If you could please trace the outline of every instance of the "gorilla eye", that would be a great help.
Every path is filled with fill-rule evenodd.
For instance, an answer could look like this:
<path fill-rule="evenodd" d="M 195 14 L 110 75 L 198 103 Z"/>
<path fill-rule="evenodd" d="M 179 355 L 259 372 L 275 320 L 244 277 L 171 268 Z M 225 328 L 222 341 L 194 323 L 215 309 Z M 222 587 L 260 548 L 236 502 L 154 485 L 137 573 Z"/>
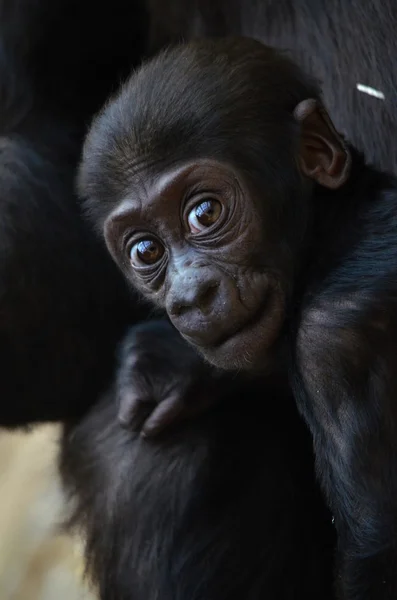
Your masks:
<path fill-rule="evenodd" d="M 144 265 L 152 265 L 158 262 L 164 254 L 164 246 L 157 240 L 148 238 L 150 239 L 141 239 L 132 246 L 130 250 L 130 259 L 132 266 L 137 267 Z"/>
<path fill-rule="evenodd" d="M 222 210 L 222 206 L 220 202 L 214 199 L 207 199 L 195 205 L 195 206 L 188 215 L 188 221 L 190 232 L 194 234 L 202 231 L 212 226 L 220 217 Z"/>

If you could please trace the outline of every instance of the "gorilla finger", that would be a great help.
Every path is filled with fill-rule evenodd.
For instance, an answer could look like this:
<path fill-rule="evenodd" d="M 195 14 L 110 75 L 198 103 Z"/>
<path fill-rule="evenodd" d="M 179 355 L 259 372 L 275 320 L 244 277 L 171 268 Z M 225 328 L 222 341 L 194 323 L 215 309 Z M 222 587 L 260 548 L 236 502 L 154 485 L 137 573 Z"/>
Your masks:
<path fill-rule="evenodd" d="M 178 421 L 185 411 L 186 407 L 181 395 L 180 392 L 174 392 L 161 402 L 156 407 L 144 424 L 142 432 L 142 436 L 149 437 L 156 436 L 170 425 Z"/>
<path fill-rule="evenodd" d="M 118 420 L 122 427 L 134 430 L 140 429 L 150 413 L 153 406 L 151 399 L 131 393 L 125 393 L 120 396 L 119 403 Z"/>

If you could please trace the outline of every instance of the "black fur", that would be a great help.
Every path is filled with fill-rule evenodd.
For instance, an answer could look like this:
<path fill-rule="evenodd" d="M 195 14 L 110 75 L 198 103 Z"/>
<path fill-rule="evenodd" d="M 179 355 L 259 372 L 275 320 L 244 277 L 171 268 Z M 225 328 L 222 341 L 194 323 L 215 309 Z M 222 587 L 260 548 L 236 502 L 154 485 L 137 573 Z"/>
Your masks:
<path fill-rule="evenodd" d="M 96 1 L 40 0 L 34 2 L 2 0 L 0 4 L 0 202 L 2 217 L 0 229 L 0 357 L 2 365 L 0 423 L 8 426 L 49 419 L 63 419 L 78 415 L 91 405 L 112 374 L 114 345 L 127 324 L 140 316 L 134 307 L 130 314 L 129 301 L 122 282 L 103 250 L 80 219 L 72 191 L 75 168 L 86 123 L 124 73 L 144 52 L 147 30 L 147 10 L 138 2 L 113 2 L 110 10 Z M 235 1 L 159 2 L 150 0 L 147 7 L 151 14 L 151 49 L 156 49 L 174 39 L 198 34 L 219 35 L 242 32 L 293 51 L 312 72 L 324 81 L 324 96 L 338 127 L 375 162 L 395 171 L 397 162 L 395 103 L 396 99 L 396 14 L 393 2 L 365 2 L 300 0 L 296 2 Z M 91 415 L 85 425 L 93 437 L 101 431 L 110 406 Z M 361 94 L 355 88 L 358 81 L 375 87 L 386 93 L 385 103 Z M 121 570 L 116 554 L 103 564 L 111 581 Z M 102 519 L 102 489 L 93 487 L 89 493 L 98 492 L 93 516 Z M 118 449 L 117 434 L 133 442 L 113 424 L 114 432 L 106 442 Z M 117 524 L 106 531 L 111 541 L 121 535 Z M 101 478 L 100 460 L 109 461 L 106 455 L 91 465 Z M 78 468 L 85 457 L 78 454 L 79 444 L 69 457 L 78 456 Z M 108 549 L 98 543 L 99 554 L 106 560 Z M 120 544 L 128 546 L 127 535 Z M 143 442 L 135 442 L 142 452 Z"/>
<path fill-rule="evenodd" d="M 74 193 L 75 170 L 87 121 L 124 73 L 142 55 L 145 32 L 145 12 L 138 2 L 116 2 L 111 12 L 92 1 L 78 2 L 67 0 L 23 2 L 0 0 L 0 360 L 2 374 L 0 384 L 0 424 L 10 426 L 43 420 L 64 419 L 79 414 L 92 404 L 112 373 L 114 348 L 127 322 L 139 318 L 141 309 L 131 310 L 131 298 L 102 246 L 82 219 Z"/>
<path fill-rule="evenodd" d="M 325 100 L 337 125 L 368 157 L 384 168 L 395 169 L 397 158 L 395 106 L 397 84 L 393 60 L 396 53 L 396 14 L 393 2 L 332 2 L 305 0 L 299 2 L 256 0 L 194 0 L 173 0 L 165 5 L 157 0 L 117 0 L 110 12 L 93 1 L 62 0 L 0 1 L 0 120 L 1 148 L 0 179 L 2 219 L 1 229 L 0 300 L 0 351 L 4 376 L 0 385 L 1 398 L 0 423 L 12 425 L 38 420 L 65 418 L 89 406 L 111 372 L 114 342 L 131 319 L 122 283 L 90 232 L 80 221 L 72 193 L 73 175 L 86 123 L 129 68 L 145 54 L 173 40 L 194 35 L 223 35 L 241 32 L 290 50 L 324 83 Z M 385 93 L 385 103 L 356 91 L 358 81 L 376 87 Z M 23 212 L 15 209 L 16 204 L 24 206 Z"/>
<path fill-rule="evenodd" d="M 385 169 L 397 171 L 397 121 L 396 113 L 397 95 L 397 72 L 395 60 L 397 53 L 397 15 L 394 0 L 286 0 L 175 0 L 166 4 L 161 0 L 149 0 L 152 11 L 152 48 L 157 50 L 162 44 L 204 36 L 242 35 L 252 37 L 280 49 L 290 51 L 293 58 L 298 60 L 306 70 L 320 80 L 326 104 L 337 127 L 356 147 L 364 152 L 368 160 Z M 384 93 L 385 101 L 372 97 L 357 90 L 357 83 L 370 86 Z"/>
<path fill-rule="evenodd" d="M 117 388 L 112 389 L 87 417 L 65 434 L 61 467 L 65 483 L 75 504 L 72 522 L 87 538 L 86 557 L 89 570 L 103 600 L 254 600 L 261 598 L 271 600 L 332 600 L 334 533 L 330 514 L 325 509 L 313 475 L 311 442 L 296 412 L 292 398 L 263 381 L 236 380 L 226 382 L 218 407 L 153 442 L 144 440 L 137 434 L 120 427 L 117 417 Z M 162 369 L 164 344 L 168 344 L 165 331 L 158 328 L 159 344 L 152 343 L 156 331 L 148 326 L 146 363 L 143 374 L 147 386 L 161 374 L 156 386 L 173 384 Z M 176 363 L 184 362 L 186 351 L 182 344 L 178 351 Z M 132 347 L 136 333 L 131 331 Z"/>
<path fill-rule="evenodd" d="M 397 327 L 397 180 L 366 165 L 362 157 L 353 151 L 353 170 L 349 183 L 337 194 L 319 190 L 315 196 L 318 212 L 316 216 L 317 230 L 312 241 L 312 253 L 318 258 L 310 261 L 299 310 L 293 328 L 296 333 L 292 383 L 299 406 L 312 431 L 318 471 L 335 517 L 341 552 L 338 581 L 340 598 L 352 600 L 391 600 L 397 597 L 397 580 L 395 567 L 397 554 L 397 476 L 397 431 L 396 427 L 397 365 L 395 346 Z"/>
<path fill-rule="evenodd" d="M 74 174 L 86 125 L 95 111 L 133 63 L 144 54 L 146 12 L 139 2 L 113 2 L 111 11 L 94 1 L 0 1 L 0 256 L 0 358 L 2 367 L 0 425 L 13 426 L 45 420 L 73 419 L 93 404 L 113 373 L 115 347 L 127 324 L 148 314 L 144 306 L 131 305 L 132 297 L 101 244 L 82 220 L 74 194 Z M 258 480 L 226 432 L 212 456 L 212 446 L 222 421 L 209 416 L 157 449 L 119 427 L 116 415 L 118 404 L 111 394 L 78 426 L 75 434 L 68 428 L 63 448 L 64 473 L 80 494 L 82 513 L 89 525 L 89 565 L 98 567 L 97 576 L 105 600 L 135 597 L 140 588 L 133 587 L 135 576 L 129 561 L 145 550 L 145 531 L 164 539 L 158 562 L 143 555 L 140 585 L 161 589 L 162 597 L 192 599 L 211 593 L 213 598 L 240 597 L 239 590 L 248 585 L 252 597 L 257 586 L 272 586 L 278 599 L 279 581 L 288 572 L 283 599 L 298 598 L 298 591 L 330 590 L 334 535 L 313 480 L 310 449 L 301 425 L 291 410 L 291 440 L 298 445 L 285 450 L 270 429 L 271 448 L 288 455 L 280 459 L 272 456 L 264 477 Z M 256 512 L 236 481 L 234 469 L 258 491 Z M 229 414 L 239 436 L 237 408 Z M 214 465 L 209 478 L 206 458 L 210 453 Z M 136 508 L 139 512 L 139 536 L 136 540 Z M 249 445 L 255 443 L 247 431 L 243 434 Z M 162 519 L 168 504 L 171 520 Z M 275 502 L 266 483 L 278 493 Z M 252 554 L 246 564 L 244 558 L 248 548 Z M 139 473 L 130 472 L 137 460 Z M 143 496 L 135 494 L 143 483 Z M 228 568 L 240 574 L 231 578 Z M 178 499 L 180 487 L 186 495 Z M 150 599 L 148 588 L 142 598 Z M 121 496 L 111 495 L 119 488 Z"/>
<path fill-rule="evenodd" d="M 347 144 L 336 131 L 320 102 L 320 92 L 298 67 L 271 49 L 247 38 L 228 38 L 216 41 L 198 41 L 166 51 L 139 69 L 100 114 L 86 140 L 79 182 L 89 210 L 126 278 L 158 307 L 166 310 L 172 323 L 207 361 L 222 368 L 262 372 L 274 366 L 288 378 L 299 408 L 312 432 L 318 473 L 335 517 L 339 539 L 340 561 L 338 583 L 340 600 L 394 600 L 397 596 L 397 407 L 397 352 L 397 179 L 370 166 L 360 152 Z M 195 228 L 189 219 L 195 216 L 204 199 L 218 208 L 214 218 Z M 149 257 L 138 249 L 146 240 L 160 251 Z"/>

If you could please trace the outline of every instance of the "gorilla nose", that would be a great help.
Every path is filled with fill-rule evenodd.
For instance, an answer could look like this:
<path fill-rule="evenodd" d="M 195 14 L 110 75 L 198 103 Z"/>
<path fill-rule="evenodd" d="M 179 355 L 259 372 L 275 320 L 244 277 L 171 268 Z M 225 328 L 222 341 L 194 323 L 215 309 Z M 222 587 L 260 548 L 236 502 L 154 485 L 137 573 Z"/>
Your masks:
<path fill-rule="evenodd" d="M 169 317 L 176 329 L 190 342 L 197 346 L 207 347 L 216 344 L 225 337 L 238 316 L 238 311 L 232 309 L 239 306 L 238 291 L 233 281 L 223 273 L 207 267 L 182 269 L 172 280 L 172 284 L 167 293 L 166 308 Z"/>
<path fill-rule="evenodd" d="M 172 293 L 168 303 L 167 310 L 171 318 L 176 318 L 186 316 L 193 311 L 198 311 L 203 316 L 208 316 L 212 311 L 219 283 L 215 278 L 205 279 L 196 276 L 179 283 L 179 288 L 176 292 Z"/>
<path fill-rule="evenodd" d="M 230 327 L 233 306 L 238 305 L 238 300 L 234 283 L 221 271 L 205 266 L 186 267 L 173 274 L 172 283 L 167 292 L 166 309 L 169 317 L 176 329 L 189 341 L 197 346 L 210 346 L 217 343 L 224 335 Z"/>

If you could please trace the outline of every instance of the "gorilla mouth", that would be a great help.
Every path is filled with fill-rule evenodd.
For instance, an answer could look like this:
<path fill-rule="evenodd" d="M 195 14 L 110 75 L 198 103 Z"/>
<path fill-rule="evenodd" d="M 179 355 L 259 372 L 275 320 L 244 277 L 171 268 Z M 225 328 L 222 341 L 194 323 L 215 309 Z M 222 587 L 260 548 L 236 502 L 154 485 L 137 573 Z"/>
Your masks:
<path fill-rule="evenodd" d="M 209 362 L 218 367 L 227 370 L 244 369 L 245 367 L 251 369 L 257 363 L 262 366 L 266 359 L 267 352 L 277 338 L 283 321 L 283 313 L 280 309 L 280 301 L 277 293 L 268 293 L 264 301 L 249 319 L 232 329 L 214 344 L 197 347 Z"/>
<path fill-rule="evenodd" d="M 214 343 L 203 347 L 203 349 L 214 350 L 221 349 L 226 344 L 237 338 L 241 335 L 244 335 L 252 333 L 262 321 L 267 318 L 269 311 L 269 307 L 271 298 L 271 294 L 266 294 L 265 301 L 261 304 L 255 312 L 244 321 L 239 323 L 236 327 L 231 329 Z"/>

